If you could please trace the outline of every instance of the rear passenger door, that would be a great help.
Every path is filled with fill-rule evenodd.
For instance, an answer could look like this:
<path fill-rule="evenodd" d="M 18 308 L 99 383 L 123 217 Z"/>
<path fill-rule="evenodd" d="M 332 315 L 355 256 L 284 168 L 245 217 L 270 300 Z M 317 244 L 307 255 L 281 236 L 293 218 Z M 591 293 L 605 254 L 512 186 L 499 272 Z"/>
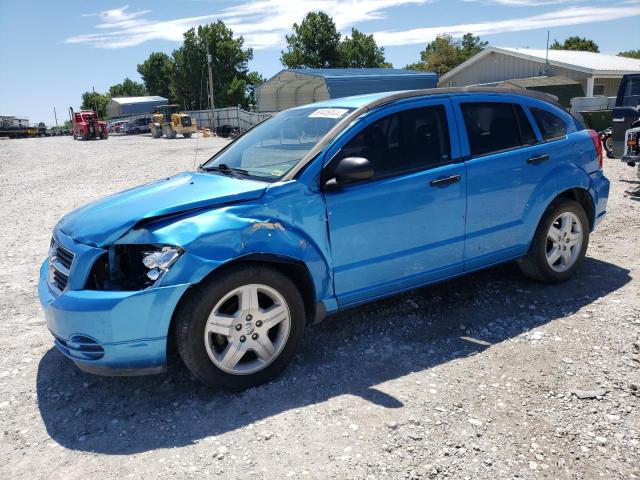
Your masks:
<path fill-rule="evenodd" d="M 542 139 L 526 106 L 516 100 L 486 95 L 455 99 L 456 113 L 458 117 L 461 145 L 467 169 L 467 191 L 468 195 L 465 252 L 465 270 L 471 270 L 517 257 L 526 253 L 538 220 L 536 212 L 554 198 L 556 190 L 553 173 L 557 159 L 552 150 Z"/>

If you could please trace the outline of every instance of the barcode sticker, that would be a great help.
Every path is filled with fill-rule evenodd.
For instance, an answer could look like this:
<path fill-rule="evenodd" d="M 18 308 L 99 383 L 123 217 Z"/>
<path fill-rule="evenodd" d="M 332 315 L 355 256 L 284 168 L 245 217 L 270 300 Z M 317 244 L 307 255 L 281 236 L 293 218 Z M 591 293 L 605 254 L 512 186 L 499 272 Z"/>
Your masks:
<path fill-rule="evenodd" d="M 349 111 L 347 109 L 331 108 L 323 108 L 316 110 L 309 115 L 309 118 L 326 118 L 335 119 L 339 118 Z"/>

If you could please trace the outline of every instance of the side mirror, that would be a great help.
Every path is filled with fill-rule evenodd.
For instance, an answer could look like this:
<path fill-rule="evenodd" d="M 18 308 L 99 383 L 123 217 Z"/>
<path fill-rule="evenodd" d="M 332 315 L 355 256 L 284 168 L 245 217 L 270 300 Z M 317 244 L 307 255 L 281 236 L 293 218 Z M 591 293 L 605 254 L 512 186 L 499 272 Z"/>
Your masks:
<path fill-rule="evenodd" d="M 362 157 L 347 157 L 340 160 L 335 166 L 332 173 L 333 177 L 324 184 L 330 188 L 334 188 L 344 184 L 371 179 L 374 175 L 373 167 L 367 159 Z"/>

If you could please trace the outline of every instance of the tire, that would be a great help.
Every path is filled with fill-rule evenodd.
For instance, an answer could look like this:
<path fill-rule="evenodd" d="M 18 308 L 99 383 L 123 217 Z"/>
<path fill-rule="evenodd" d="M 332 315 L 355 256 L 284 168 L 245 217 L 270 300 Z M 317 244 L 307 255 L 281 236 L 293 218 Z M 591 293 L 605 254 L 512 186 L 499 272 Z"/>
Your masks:
<path fill-rule="evenodd" d="M 176 131 L 171 127 L 167 125 L 163 125 L 162 128 L 162 132 L 165 138 L 170 139 L 174 139 L 176 136 Z"/>
<path fill-rule="evenodd" d="M 153 138 L 159 138 L 162 136 L 162 132 L 159 128 L 154 125 L 153 124 L 150 128 L 150 132 L 151 132 Z"/>
<path fill-rule="evenodd" d="M 195 287 L 180 305 L 176 313 L 176 341 L 179 354 L 191 373 L 207 386 L 237 391 L 256 386 L 269 381 L 283 371 L 295 354 L 303 338 L 305 322 L 305 309 L 301 294 L 290 279 L 278 271 L 267 266 L 254 265 L 234 267 Z M 246 290 L 259 292 L 246 297 L 259 299 L 261 308 L 242 311 L 242 296 L 233 295 L 237 290 Z M 217 314 L 225 326 L 208 321 L 211 315 Z M 262 345 L 266 337 L 271 350 L 263 350 Z M 269 304 L 271 298 L 280 295 L 278 303 Z M 224 335 L 209 329 L 219 330 L 221 327 Z M 225 363 L 227 357 L 231 357 L 231 362 Z"/>
<path fill-rule="evenodd" d="M 187 133 L 183 133 L 184 138 L 191 138 L 192 134 L 193 133 L 189 132 Z"/>
<path fill-rule="evenodd" d="M 518 262 L 520 268 L 524 275 L 534 280 L 546 283 L 557 283 L 567 280 L 573 275 L 583 262 L 587 249 L 589 240 L 590 224 L 587 216 L 582 206 L 577 201 L 561 198 L 551 204 L 543 216 L 535 232 L 528 254 Z M 552 225 L 559 229 L 560 235 L 554 235 L 551 231 Z M 555 262 L 551 263 L 558 251 L 560 255 Z M 568 219 L 572 219 L 572 224 L 568 227 Z M 580 237 L 579 245 L 573 243 Z M 552 235 L 558 241 L 551 240 Z"/>
<path fill-rule="evenodd" d="M 606 155 L 606 157 L 612 159 L 614 158 L 613 149 L 613 140 L 611 135 L 610 135 L 606 137 L 604 143 L 603 141 L 603 145 Z"/>

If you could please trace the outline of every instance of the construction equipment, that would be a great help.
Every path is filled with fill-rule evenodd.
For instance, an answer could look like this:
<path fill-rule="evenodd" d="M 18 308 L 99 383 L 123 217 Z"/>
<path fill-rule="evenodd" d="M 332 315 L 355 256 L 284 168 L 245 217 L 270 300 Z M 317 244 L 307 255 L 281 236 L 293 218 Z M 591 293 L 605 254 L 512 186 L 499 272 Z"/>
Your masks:
<path fill-rule="evenodd" d="M 180 112 L 178 105 L 165 105 L 157 108 L 153 116 L 153 122 L 149 124 L 152 136 L 157 139 L 163 136 L 171 139 L 175 138 L 178 134 L 182 134 L 185 138 L 189 138 L 193 133 L 197 132 L 197 124 L 188 113 Z"/>
<path fill-rule="evenodd" d="M 80 139 L 84 140 L 93 139 L 108 139 L 108 130 L 106 122 L 98 120 L 97 115 L 94 111 L 83 111 L 75 112 L 71 106 L 70 108 L 70 114 L 72 121 L 72 130 L 74 140 Z"/>

